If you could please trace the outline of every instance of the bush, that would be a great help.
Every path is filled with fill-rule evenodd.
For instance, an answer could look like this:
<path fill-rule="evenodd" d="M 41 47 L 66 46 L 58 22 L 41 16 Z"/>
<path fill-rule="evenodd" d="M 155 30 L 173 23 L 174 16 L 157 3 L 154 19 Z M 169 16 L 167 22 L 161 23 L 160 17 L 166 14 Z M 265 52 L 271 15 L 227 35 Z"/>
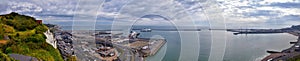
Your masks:
<path fill-rule="evenodd" d="M 7 47 L 9 48 L 6 48 L 5 52 L 8 53 L 12 53 L 13 52 L 11 47 Z"/>
<path fill-rule="evenodd" d="M 36 23 L 34 18 L 29 16 L 21 15 L 20 15 L 16 13 L 13 13 L 9 14 L 0 16 L 1 23 L 3 23 L 11 26 L 15 28 L 16 30 L 21 31 L 31 30 L 35 28 L 35 27 L 39 25 Z"/>
<path fill-rule="evenodd" d="M 0 24 L 3 32 L 4 31 L 6 33 L 14 33 L 15 31 L 13 27 L 7 25 L 1 24 Z"/>
<path fill-rule="evenodd" d="M 0 23 L 0 39 L 1 41 L 4 37 L 4 29 L 2 25 Z"/>
<path fill-rule="evenodd" d="M 76 56 L 68 56 L 67 61 L 77 61 L 77 60 Z"/>
<path fill-rule="evenodd" d="M 0 61 L 15 61 L 15 60 L 11 58 L 7 55 L 3 53 L 2 52 L 1 50 L 0 53 Z"/>
<path fill-rule="evenodd" d="M 0 15 L 0 40 L 3 39 L 4 35 L 8 35 L 10 39 L 9 43 L 8 43 L 4 45 L 0 45 L 1 50 L 0 51 L 0 61 L 11 61 L 11 59 L 5 54 L 9 53 L 13 53 L 31 56 L 39 59 L 45 61 L 63 61 L 63 60 L 58 50 L 54 48 L 49 44 L 45 42 L 46 38 L 46 37 L 43 33 L 47 31 L 49 29 L 45 25 L 36 23 L 34 18 L 32 17 L 27 16 L 23 15 L 19 15 L 18 13 L 13 13 L 5 15 Z M 1 52 L 3 51 L 4 53 Z"/>
<path fill-rule="evenodd" d="M 52 57 L 54 56 L 51 56 L 51 55 L 48 51 L 40 49 L 36 49 L 36 50 L 31 51 L 31 53 L 26 54 L 33 57 L 35 57 L 42 60 L 43 61 L 54 61 L 56 60 Z"/>
<path fill-rule="evenodd" d="M 32 42 L 36 43 L 45 42 L 45 38 L 43 34 L 35 34 L 25 39 L 25 42 Z"/>
<path fill-rule="evenodd" d="M 42 34 L 48 30 L 46 26 L 44 25 L 39 25 L 41 26 L 37 26 L 36 29 L 35 27 L 36 33 L 41 34 Z"/>

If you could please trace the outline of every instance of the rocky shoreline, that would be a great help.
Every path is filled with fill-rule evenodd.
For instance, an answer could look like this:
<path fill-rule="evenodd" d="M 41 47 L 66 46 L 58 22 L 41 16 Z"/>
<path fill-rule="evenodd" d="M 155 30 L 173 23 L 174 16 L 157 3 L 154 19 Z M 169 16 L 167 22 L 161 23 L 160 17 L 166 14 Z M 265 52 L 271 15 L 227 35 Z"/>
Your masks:
<path fill-rule="evenodd" d="M 48 36 L 54 36 L 49 38 L 49 42 L 47 41 L 50 45 L 51 43 L 51 45 L 59 50 L 61 54 L 64 59 L 65 60 L 66 60 L 71 56 L 75 56 L 73 49 L 73 43 L 72 34 L 66 31 L 61 30 L 59 26 L 50 24 L 46 24 L 46 26 L 50 29 L 44 34 L 48 35 L 47 38 L 48 40 Z"/>

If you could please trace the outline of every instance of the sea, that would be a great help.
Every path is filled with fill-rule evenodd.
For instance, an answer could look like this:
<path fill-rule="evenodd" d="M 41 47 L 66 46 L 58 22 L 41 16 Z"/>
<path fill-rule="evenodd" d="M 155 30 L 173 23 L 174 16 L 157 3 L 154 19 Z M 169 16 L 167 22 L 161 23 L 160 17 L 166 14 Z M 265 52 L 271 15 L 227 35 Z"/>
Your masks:
<path fill-rule="evenodd" d="M 139 37 L 146 38 L 162 38 L 166 39 L 167 43 L 154 55 L 146 58 L 146 61 L 177 61 L 181 60 L 182 57 L 191 57 L 198 56 L 196 59 L 199 61 L 208 61 L 209 59 L 210 58 L 221 59 L 224 61 L 259 61 L 264 57 L 268 55 L 270 55 L 265 51 L 269 50 L 276 51 L 280 51 L 288 48 L 292 46 L 289 42 L 296 41 L 297 37 L 287 33 L 262 34 L 247 34 L 235 35 L 231 32 L 229 32 L 222 30 L 217 30 L 213 32 L 211 31 L 213 30 L 208 30 L 209 27 L 196 27 L 203 30 L 199 31 L 157 31 L 153 30 L 152 32 L 140 32 L 137 30 L 132 30 L 140 33 Z M 62 26 L 60 27 L 64 30 L 104 30 L 111 29 L 112 26 L 108 25 L 98 25 L 94 26 Z M 222 55 L 220 55 L 221 57 L 222 58 L 218 57 L 211 56 L 211 53 L 219 53 L 221 52 L 217 52 L 211 51 L 213 46 L 218 46 L 218 44 L 212 44 L 218 41 L 226 42 L 220 45 L 224 47 L 224 51 Z M 131 29 L 135 28 L 140 29 L 144 28 L 159 29 L 173 29 L 177 27 L 171 26 L 132 26 Z M 192 33 L 196 33 L 198 38 L 198 40 L 193 39 L 189 40 L 189 38 L 182 39 L 183 36 L 180 36 L 180 34 L 186 34 Z M 187 47 L 185 48 L 181 48 L 182 43 L 186 42 L 187 41 L 193 41 L 197 42 L 198 45 L 188 44 L 183 44 L 189 46 L 199 46 L 199 48 L 191 48 Z M 184 49 L 199 49 L 198 52 L 180 52 Z M 120 29 L 125 28 L 127 27 L 118 26 L 114 26 Z M 124 31 L 124 33 L 129 33 L 128 31 Z M 219 37 L 223 37 L 222 39 L 218 39 Z M 188 53 L 193 55 L 184 54 Z M 184 59 L 188 61 L 190 60 Z M 220 36 L 217 35 L 220 34 Z"/>

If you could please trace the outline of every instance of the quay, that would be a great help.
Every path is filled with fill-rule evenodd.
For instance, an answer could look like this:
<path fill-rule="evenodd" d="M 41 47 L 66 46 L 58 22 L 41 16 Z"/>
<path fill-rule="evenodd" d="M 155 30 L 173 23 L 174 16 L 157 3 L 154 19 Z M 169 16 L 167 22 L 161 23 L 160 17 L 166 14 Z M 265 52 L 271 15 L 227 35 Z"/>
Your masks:
<path fill-rule="evenodd" d="M 152 40 L 148 40 L 150 41 L 148 42 L 144 45 L 138 46 L 138 48 L 133 48 L 136 49 L 137 49 L 139 53 L 140 53 L 142 57 L 146 57 L 155 55 L 166 42 L 166 40 L 164 39 L 150 39 Z"/>
<path fill-rule="evenodd" d="M 139 38 L 139 33 L 135 32 L 130 32 L 130 33 L 127 37 L 123 35 L 121 34 L 123 33 L 116 33 L 116 34 L 101 32 L 95 32 L 97 33 L 93 33 L 92 35 L 93 37 L 94 35 L 96 44 L 100 44 L 103 43 L 103 45 L 110 46 L 116 50 L 118 52 L 113 55 L 115 55 L 117 54 L 119 59 L 117 60 L 121 60 L 140 61 L 144 61 L 144 58 L 150 56 L 155 55 L 166 42 L 166 40 L 165 39 L 149 38 Z M 97 51 L 100 52 L 106 52 L 104 51 Z M 105 60 L 104 58 L 100 58 L 100 59 Z"/>
<path fill-rule="evenodd" d="M 164 39 L 158 39 L 161 41 L 157 41 L 157 44 L 153 45 L 153 48 L 151 50 L 150 56 L 155 55 L 159 50 L 166 42 L 166 40 Z"/>

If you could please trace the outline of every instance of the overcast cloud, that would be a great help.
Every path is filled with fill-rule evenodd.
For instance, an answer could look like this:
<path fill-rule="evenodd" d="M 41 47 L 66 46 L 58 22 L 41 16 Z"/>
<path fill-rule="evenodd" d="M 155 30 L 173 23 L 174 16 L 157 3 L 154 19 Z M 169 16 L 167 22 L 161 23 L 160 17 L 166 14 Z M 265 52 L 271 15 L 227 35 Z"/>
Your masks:
<path fill-rule="evenodd" d="M 166 24 L 168 21 L 179 22 L 186 22 L 188 23 L 195 22 L 196 25 L 203 26 L 209 26 L 209 21 L 213 19 L 211 19 L 206 16 L 212 15 L 219 14 L 218 16 L 223 18 L 228 27 L 240 27 L 247 26 L 252 27 L 259 26 L 282 25 L 282 27 L 293 25 L 299 25 L 300 21 L 300 0 L 272 0 L 256 1 L 252 0 L 242 1 L 237 0 L 227 1 L 219 0 L 209 3 L 205 0 L 5 0 L 0 2 L 0 14 L 7 14 L 11 12 L 16 12 L 27 15 L 33 16 L 39 19 L 45 20 L 45 22 L 50 23 L 69 22 L 74 20 L 74 17 L 87 18 L 95 18 L 94 20 L 90 19 L 86 20 L 82 19 L 75 21 L 98 22 L 95 24 L 111 24 L 115 21 L 122 22 L 123 24 L 127 24 L 131 21 L 137 20 L 140 21 L 146 21 L 145 24 L 148 25 Z M 211 8 L 218 8 L 222 11 L 220 13 L 216 13 L 206 12 Z M 146 17 L 142 17 L 146 15 L 152 15 L 153 17 L 150 16 Z M 211 7 L 211 5 L 216 5 L 218 6 Z"/>

